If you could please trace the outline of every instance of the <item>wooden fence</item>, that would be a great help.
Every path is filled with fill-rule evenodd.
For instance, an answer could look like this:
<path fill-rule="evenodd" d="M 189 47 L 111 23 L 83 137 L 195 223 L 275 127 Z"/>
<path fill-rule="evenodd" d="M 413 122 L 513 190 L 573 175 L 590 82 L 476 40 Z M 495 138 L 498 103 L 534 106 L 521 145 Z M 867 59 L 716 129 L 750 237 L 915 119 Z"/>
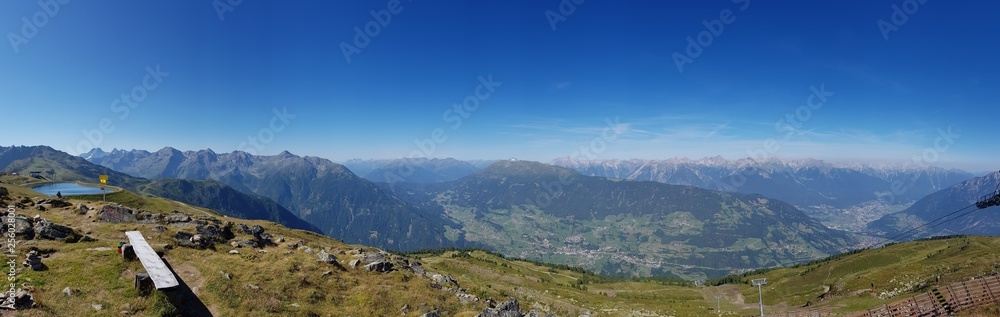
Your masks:
<path fill-rule="evenodd" d="M 928 292 L 887 304 L 876 307 L 851 316 L 853 317 L 906 317 L 917 316 L 921 317 L 946 316 L 956 312 L 993 304 L 1000 300 L 1000 276 L 992 276 L 984 278 L 961 282 L 956 282 L 945 286 L 937 287 Z"/>

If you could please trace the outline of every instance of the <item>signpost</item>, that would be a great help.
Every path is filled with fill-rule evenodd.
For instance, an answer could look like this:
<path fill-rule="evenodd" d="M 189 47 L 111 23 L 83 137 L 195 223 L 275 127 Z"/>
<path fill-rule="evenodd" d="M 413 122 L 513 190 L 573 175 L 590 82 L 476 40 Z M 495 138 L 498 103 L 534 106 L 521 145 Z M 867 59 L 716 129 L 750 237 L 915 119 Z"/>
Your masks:
<path fill-rule="evenodd" d="M 102 194 L 102 198 L 105 203 L 106 201 L 106 197 L 105 186 L 107 185 L 108 175 L 104 174 L 100 174 L 102 175 L 99 175 L 101 186 Z"/>

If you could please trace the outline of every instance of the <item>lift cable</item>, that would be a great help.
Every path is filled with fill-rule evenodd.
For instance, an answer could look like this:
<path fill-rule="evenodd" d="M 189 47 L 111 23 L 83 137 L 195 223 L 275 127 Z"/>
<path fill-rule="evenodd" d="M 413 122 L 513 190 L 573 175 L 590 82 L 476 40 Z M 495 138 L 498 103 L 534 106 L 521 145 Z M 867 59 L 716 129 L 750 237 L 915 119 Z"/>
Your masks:
<path fill-rule="evenodd" d="M 1000 182 L 998 182 L 997 186 L 992 194 L 988 194 L 982 197 L 975 203 L 923 224 L 889 238 L 890 241 L 899 241 L 899 238 L 911 236 L 917 234 L 920 229 L 924 227 L 928 227 L 925 229 L 930 229 L 960 218 L 977 210 L 995 206 L 1000 206 Z M 936 224 L 931 225 L 933 223 L 963 211 L 971 207 L 977 207 L 977 208 Z"/>
<path fill-rule="evenodd" d="M 972 204 L 945 215 L 933 220 L 908 230 L 890 238 L 887 240 L 895 241 L 899 241 L 898 238 L 909 236 L 915 234 L 917 234 L 920 229 L 945 218 L 963 211 L 971 207 L 975 207 L 977 204 Z M 938 224 L 938 225 L 947 222 L 945 221 Z M 954 220 L 954 218 L 950 220 Z"/>

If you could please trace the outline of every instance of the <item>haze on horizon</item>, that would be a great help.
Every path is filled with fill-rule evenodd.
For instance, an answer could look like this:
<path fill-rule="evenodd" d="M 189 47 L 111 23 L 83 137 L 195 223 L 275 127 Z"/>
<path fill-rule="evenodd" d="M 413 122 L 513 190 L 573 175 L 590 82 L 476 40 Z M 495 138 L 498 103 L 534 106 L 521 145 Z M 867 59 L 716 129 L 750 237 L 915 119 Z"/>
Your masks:
<path fill-rule="evenodd" d="M 661 2 L 527 1 L 442 5 L 422 2 L 374 0 L 336 3 L 312 1 L 294 5 L 250 2 L 221 7 L 210 2 L 174 3 L 7 2 L 0 4 L 0 21 L 9 45 L 0 51 L 0 96 L 8 123 L 3 144 L 43 144 L 77 155 L 93 147 L 156 150 L 168 146 L 183 150 L 245 151 L 269 156 L 283 151 L 343 161 L 353 158 L 450 157 L 461 159 L 502 159 L 511 157 L 547 162 L 560 157 L 595 159 L 743 158 L 748 157 L 814 158 L 829 161 L 911 162 L 976 171 L 995 170 L 1000 151 L 993 141 L 1000 62 L 994 59 L 1000 27 L 992 16 L 1000 5 L 988 2 L 925 2 L 914 8 L 905 1 L 771 2 L 738 0 Z"/>

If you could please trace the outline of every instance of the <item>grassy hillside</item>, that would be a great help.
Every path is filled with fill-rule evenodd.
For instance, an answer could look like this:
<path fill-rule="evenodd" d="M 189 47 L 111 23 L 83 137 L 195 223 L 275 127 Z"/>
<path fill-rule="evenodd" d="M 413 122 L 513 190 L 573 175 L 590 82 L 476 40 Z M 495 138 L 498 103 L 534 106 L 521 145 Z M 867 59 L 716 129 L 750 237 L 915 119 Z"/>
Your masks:
<path fill-rule="evenodd" d="M 772 270 L 761 273 L 735 277 L 745 298 L 757 299 L 757 290 L 744 283 L 756 278 L 767 278 L 767 284 L 764 288 L 764 305 L 793 306 L 826 306 L 837 312 L 856 311 L 887 303 L 930 290 L 936 284 L 936 277 L 940 275 L 942 285 L 975 277 L 1000 273 L 1000 238 L 975 236 L 957 236 L 896 244 L 852 254 L 837 256 L 833 259 L 796 267 Z M 871 284 L 875 283 L 875 290 L 873 294 Z"/>
<path fill-rule="evenodd" d="M 431 251 L 406 255 L 413 261 L 421 262 L 427 276 L 404 270 L 383 274 L 350 267 L 353 250 L 368 247 L 350 245 L 307 231 L 289 229 L 271 222 L 226 218 L 211 211 L 160 198 L 144 197 L 124 191 L 107 196 L 109 201 L 154 212 L 178 211 L 196 217 L 211 217 L 262 228 L 286 242 L 260 249 L 217 244 L 207 249 L 183 248 L 174 237 L 178 231 L 193 231 L 193 224 L 133 223 L 97 223 L 96 210 L 105 205 L 96 197 L 71 198 L 69 203 L 87 205 L 92 211 L 78 215 L 72 206 L 39 211 L 27 206 L 16 211 L 20 215 L 41 217 L 69 227 L 98 241 L 71 243 L 39 239 L 18 241 L 18 263 L 30 247 L 42 250 L 46 271 L 19 270 L 16 283 L 31 292 L 39 306 L 18 312 L 17 316 L 118 316 L 124 311 L 137 316 L 176 316 L 179 304 L 164 295 L 138 296 L 131 283 L 135 272 L 143 270 L 138 262 L 123 262 L 113 248 L 127 230 L 138 230 L 156 248 L 207 311 L 218 316 L 254 316 L 277 315 L 300 316 L 417 316 L 435 309 L 446 311 L 448 316 L 473 316 L 486 307 L 485 301 L 463 303 L 446 289 L 431 282 L 432 271 L 451 276 L 470 294 L 499 301 L 511 297 L 518 299 L 524 311 L 535 309 L 561 316 L 577 316 L 588 313 L 594 316 L 717 316 L 716 295 L 724 316 L 753 315 L 756 311 L 756 289 L 745 283 L 749 279 L 767 277 L 763 298 L 768 312 L 802 310 L 805 304 L 844 315 L 928 290 L 936 274 L 942 274 L 942 284 L 1000 271 L 1000 238 L 964 237 L 910 242 L 835 257 L 815 263 L 726 278 L 731 283 L 705 287 L 694 286 L 689 281 L 661 278 L 630 278 L 599 276 L 578 268 L 511 259 L 483 250 Z M 304 246 L 316 251 L 326 248 L 337 257 L 336 264 L 318 263 L 316 254 L 286 245 L 301 239 Z M 11 178 L 0 177 L 13 196 L 43 197 L 29 189 L 7 183 Z M 869 291 L 872 281 L 878 285 L 875 296 Z M 247 238 L 247 234 L 238 233 L 234 241 Z M 163 232 L 152 230 L 162 224 Z M 63 293 L 67 287 L 73 295 Z"/>
<path fill-rule="evenodd" d="M 112 223 L 96 222 L 96 210 L 106 204 L 90 197 L 68 199 L 69 203 L 86 205 L 92 210 L 85 214 L 74 213 L 74 207 L 52 208 L 45 211 L 18 209 L 16 214 L 30 217 L 37 215 L 96 239 L 90 242 L 67 243 L 53 240 L 19 240 L 17 246 L 19 264 L 29 249 L 36 248 L 48 255 L 41 260 L 49 269 L 42 271 L 20 270 L 16 276 L 17 285 L 29 290 L 38 305 L 35 309 L 18 312 L 17 316 L 120 316 L 124 310 L 135 316 L 169 316 L 177 313 L 177 308 L 163 295 L 139 297 L 132 285 L 135 272 L 143 270 L 140 262 L 124 262 L 114 249 L 126 231 L 139 230 L 174 270 L 179 277 L 214 316 L 267 316 L 271 315 L 308 316 L 371 316 L 400 315 L 402 306 L 408 305 L 405 315 L 413 317 L 437 308 L 457 316 L 472 315 L 484 307 L 483 303 L 461 304 L 455 296 L 433 287 L 429 281 L 410 272 L 398 271 L 385 274 L 349 268 L 349 256 L 337 253 L 358 248 L 308 231 L 289 229 L 272 222 L 225 218 L 212 212 L 159 198 L 142 197 L 125 191 L 108 196 L 108 200 L 155 212 L 169 212 L 173 210 L 196 217 L 206 217 L 211 214 L 223 221 L 232 221 L 250 226 L 261 225 L 269 234 L 287 241 L 299 241 L 316 252 L 327 248 L 338 257 L 336 265 L 318 262 L 315 254 L 287 247 L 284 243 L 260 249 L 236 248 L 221 243 L 205 250 L 178 246 L 174 237 L 177 231 L 193 231 L 193 224 L 167 224 L 163 233 L 152 230 L 158 223 Z M 25 188 L 3 183 L 17 201 L 24 197 L 46 197 Z M 73 296 L 63 293 L 68 286 Z M 236 240 L 247 237 L 238 233 Z M 235 249 L 241 253 L 230 254 Z"/>

